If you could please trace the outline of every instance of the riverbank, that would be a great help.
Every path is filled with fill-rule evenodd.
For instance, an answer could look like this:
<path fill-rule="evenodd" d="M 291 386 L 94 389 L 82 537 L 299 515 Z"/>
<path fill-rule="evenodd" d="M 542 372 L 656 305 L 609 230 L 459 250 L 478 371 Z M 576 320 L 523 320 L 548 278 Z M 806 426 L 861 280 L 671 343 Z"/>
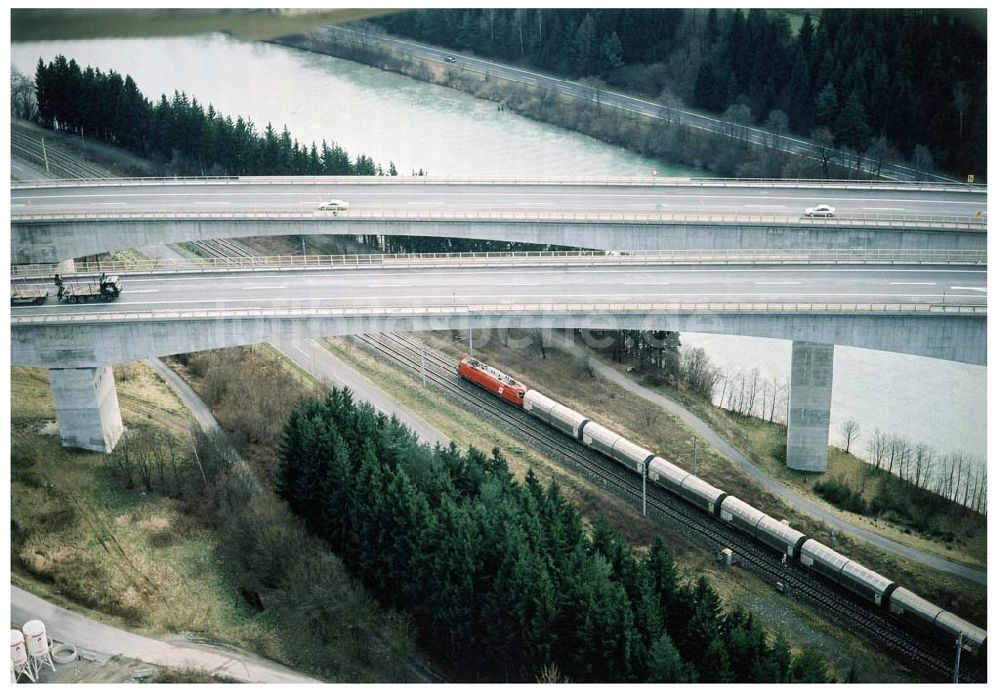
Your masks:
<path fill-rule="evenodd" d="M 725 135 L 677 123 L 666 106 L 657 118 L 625 109 L 613 107 L 602 101 L 602 87 L 594 84 L 585 100 L 554 90 L 508 79 L 489 71 L 466 70 L 455 62 L 443 63 L 384 47 L 374 40 L 339 38 L 330 32 L 319 29 L 307 33 L 274 39 L 270 43 L 345 59 L 460 91 L 498 104 L 499 110 L 508 110 L 531 119 L 579 133 L 643 156 L 663 159 L 704 171 L 708 175 L 724 177 L 791 178 L 846 178 L 850 175 L 827 156 L 825 162 L 784 153 L 775 148 L 752 146 L 740 136 L 738 127 Z"/>

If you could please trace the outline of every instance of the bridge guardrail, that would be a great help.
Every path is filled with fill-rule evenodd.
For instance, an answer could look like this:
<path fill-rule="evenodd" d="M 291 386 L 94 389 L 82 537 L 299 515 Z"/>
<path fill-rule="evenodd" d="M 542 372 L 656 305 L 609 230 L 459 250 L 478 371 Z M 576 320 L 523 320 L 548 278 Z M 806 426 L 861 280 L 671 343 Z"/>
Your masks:
<path fill-rule="evenodd" d="M 587 313 L 591 314 L 664 313 L 756 314 L 847 315 L 987 315 L 987 306 L 971 304 L 849 303 L 573 303 L 560 302 L 556 303 L 522 303 L 416 306 L 325 307 L 258 309 L 218 309 L 123 311 L 92 313 L 63 312 L 38 315 L 12 315 L 11 329 L 19 326 L 148 321 L 283 318 L 339 318 L 391 316 L 396 318 L 435 315 L 444 316 L 524 313 Z"/>
<path fill-rule="evenodd" d="M 986 184 L 972 184 L 917 181 L 879 181 L 820 179 L 763 179 L 741 178 L 636 176 L 632 177 L 578 177 L 566 176 L 544 177 L 494 176 L 415 176 L 411 177 L 375 176 L 235 176 L 175 177 L 88 178 L 12 182 L 11 188 L 15 190 L 53 187 L 163 185 L 215 184 L 260 185 L 428 185 L 476 184 L 595 186 L 679 187 L 741 187 L 848 189 L 986 193 Z"/>
<path fill-rule="evenodd" d="M 21 213 L 11 214 L 12 223 L 111 221 L 257 220 L 280 221 L 366 221 L 371 220 L 444 222 L 451 221 L 544 222 L 570 222 L 624 224 L 735 224 L 834 227 L 861 227 L 868 226 L 898 228 L 986 229 L 986 218 L 945 215 L 899 215 L 867 214 L 825 218 L 794 215 L 728 214 L 696 214 L 655 212 L 605 213 L 583 212 L 534 212 L 438 210 L 417 211 L 409 210 L 353 210 L 335 213 L 321 211 L 257 210 L 243 211 L 151 212 Z"/>
<path fill-rule="evenodd" d="M 788 250 L 760 250 L 626 251 L 616 252 L 594 251 L 546 251 L 394 254 L 244 256 L 176 259 L 140 259 L 74 262 L 74 272 L 66 275 L 146 273 L 180 273 L 221 271 L 290 270 L 432 267 L 532 266 L 545 265 L 580 266 L 682 264 L 942 264 L 986 265 L 986 250 L 904 250 L 886 249 L 858 250 Z M 57 264 L 11 265 L 11 278 L 47 278 L 60 271 Z"/>

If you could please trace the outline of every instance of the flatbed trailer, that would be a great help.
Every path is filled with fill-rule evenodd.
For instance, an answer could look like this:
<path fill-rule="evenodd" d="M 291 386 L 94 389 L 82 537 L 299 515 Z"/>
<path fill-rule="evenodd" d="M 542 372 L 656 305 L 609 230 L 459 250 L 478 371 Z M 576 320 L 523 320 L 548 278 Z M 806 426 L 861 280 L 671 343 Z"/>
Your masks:
<path fill-rule="evenodd" d="M 122 293 L 122 284 L 117 276 L 108 276 L 103 272 L 97 281 L 75 281 L 68 283 L 59 275 L 54 276 L 58 292 L 58 298 L 72 303 L 80 303 L 95 300 L 113 301 Z"/>
<path fill-rule="evenodd" d="M 11 284 L 11 306 L 34 304 L 39 305 L 46 301 L 48 294 L 48 290 L 45 286 L 37 285 L 23 285 Z"/>

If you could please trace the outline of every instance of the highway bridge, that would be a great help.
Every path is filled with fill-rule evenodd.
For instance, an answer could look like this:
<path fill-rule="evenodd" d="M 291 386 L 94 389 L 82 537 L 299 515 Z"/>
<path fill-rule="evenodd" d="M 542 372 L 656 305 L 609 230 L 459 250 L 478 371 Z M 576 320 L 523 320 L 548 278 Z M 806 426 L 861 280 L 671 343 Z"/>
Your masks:
<path fill-rule="evenodd" d="M 74 306 L 53 304 L 12 309 L 12 363 L 50 367 L 56 406 L 87 420 L 74 432 L 59 419 L 65 443 L 105 450 L 113 445 L 121 426 L 109 365 L 142 357 L 245 344 L 367 332 L 520 327 L 667 330 L 751 335 L 794 340 L 788 446 L 802 431 L 809 439 L 797 447 L 822 453 L 790 457 L 800 469 L 824 469 L 834 344 L 894 351 L 985 364 L 986 270 L 981 264 L 940 264 L 927 255 L 923 262 L 883 257 L 871 265 L 857 260 L 836 265 L 798 255 L 781 264 L 743 257 L 721 266 L 719 259 L 681 262 L 655 257 L 578 255 L 562 256 L 403 259 L 405 265 L 332 263 L 317 268 L 302 258 L 300 268 L 223 269 L 210 265 L 196 270 L 164 264 L 125 277 L 125 294 L 115 303 Z"/>
<path fill-rule="evenodd" d="M 983 250 L 986 246 L 986 190 L 983 186 L 799 181 L 739 181 L 704 179 L 443 179 L 416 177 L 331 177 L 313 178 L 127 179 L 22 183 L 12 185 L 11 259 L 18 263 L 55 262 L 122 248 L 202 239 L 295 234 L 406 235 L 469 238 L 610 250 L 771 249 L 948 249 Z M 836 206 L 834 218 L 806 218 L 804 210 L 821 202 Z M 335 213 L 318 210 L 319 205 L 333 197 L 349 201 L 350 210 Z"/>

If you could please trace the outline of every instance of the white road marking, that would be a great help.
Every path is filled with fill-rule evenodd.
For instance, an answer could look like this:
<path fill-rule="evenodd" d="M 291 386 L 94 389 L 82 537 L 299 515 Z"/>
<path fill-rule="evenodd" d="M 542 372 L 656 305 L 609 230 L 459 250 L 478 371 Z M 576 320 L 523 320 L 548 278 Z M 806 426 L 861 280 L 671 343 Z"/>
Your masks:
<path fill-rule="evenodd" d="M 547 274 L 618 274 L 650 274 L 649 266 L 627 265 L 605 270 L 578 268 L 569 269 L 557 266 L 551 269 L 543 267 L 507 268 L 486 267 L 473 265 L 456 268 L 452 271 L 437 272 L 401 271 L 389 265 L 381 271 L 377 268 L 367 271 L 358 271 L 356 265 L 348 263 L 341 269 L 334 268 L 329 272 L 309 272 L 298 269 L 288 271 L 300 273 L 303 278 L 320 279 L 346 279 L 353 280 L 371 278 L 411 278 L 440 277 L 453 278 L 460 273 L 479 274 L 486 270 L 498 275 L 524 274 L 528 275 Z M 925 269 L 905 269 L 879 268 L 875 270 L 863 268 L 778 268 L 744 269 L 728 266 L 718 267 L 671 268 L 667 273 L 684 275 L 692 274 L 703 275 L 711 273 L 738 274 L 767 272 L 776 274 L 793 272 L 801 273 L 833 272 L 838 273 L 927 273 Z M 141 282 L 190 282 L 190 277 L 137 277 L 129 277 L 130 283 Z M 946 268 L 934 270 L 934 274 L 986 274 L 986 270 L 963 270 Z M 288 279 L 288 274 L 254 275 L 259 279 Z M 237 271 L 227 273 L 223 271 L 219 274 L 237 278 Z"/>
<path fill-rule="evenodd" d="M 969 287 L 955 286 L 948 289 L 955 290 L 968 290 L 980 292 L 986 292 L 988 288 L 982 287 Z"/>
<path fill-rule="evenodd" d="M 216 304 L 221 306 L 225 304 L 258 302 L 262 303 L 285 302 L 315 302 L 348 301 L 366 302 L 362 306 L 346 304 L 346 308 L 371 308 L 371 302 L 409 300 L 414 307 L 419 307 L 417 300 L 445 300 L 446 304 L 463 305 L 467 301 L 499 303 L 507 297 L 468 293 L 450 292 L 441 294 L 396 296 L 272 297 L 242 298 L 187 299 L 141 302 L 145 305 L 164 304 Z M 732 297 L 732 302 L 746 303 L 746 297 L 773 297 L 773 293 L 695 292 L 653 294 L 609 294 L 605 295 L 547 294 L 531 294 L 523 298 L 534 300 L 530 303 L 544 303 L 548 300 L 564 302 L 568 299 L 584 304 L 604 302 L 615 303 L 645 297 L 662 299 L 665 303 L 672 298 L 707 297 Z M 898 303 L 898 298 L 917 299 L 940 299 L 940 293 L 926 294 L 888 295 L 880 293 L 819 293 L 787 294 L 788 299 L 811 297 L 865 298 L 880 303 Z M 950 298 L 974 298 L 978 295 L 956 295 Z M 391 307 L 398 308 L 400 304 L 390 304 Z"/>
<path fill-rule="evenodd" d="M 912 286 L 923 285 L 934 286 L 937 284 L 934 282 L 890 282 L 889 285 L 908 286 Z"/>
<path fill-rule="evenodd" d="M 120 202 L 99 202 L 97 203 L 89 203 L 93 206 L 124 206 L 128 203 Z"/>
<path fill-rule="evenodd" d="M 245 290 L 248 289 L 287 289 L 287 286 L 281 286 L 259 285 L 248 285 L 241 288 Z"/>
<path fill-rule="evenodd" d="M 233 203 L 229 201 L 195 201 L 191 204 L 198 205 L 232 205 Z"/>
<path fill-rule="evenodd" d="M 753 283 L 756 285 L 798 285 L 802 283 L 798 281 L 758 281 Z"/>

